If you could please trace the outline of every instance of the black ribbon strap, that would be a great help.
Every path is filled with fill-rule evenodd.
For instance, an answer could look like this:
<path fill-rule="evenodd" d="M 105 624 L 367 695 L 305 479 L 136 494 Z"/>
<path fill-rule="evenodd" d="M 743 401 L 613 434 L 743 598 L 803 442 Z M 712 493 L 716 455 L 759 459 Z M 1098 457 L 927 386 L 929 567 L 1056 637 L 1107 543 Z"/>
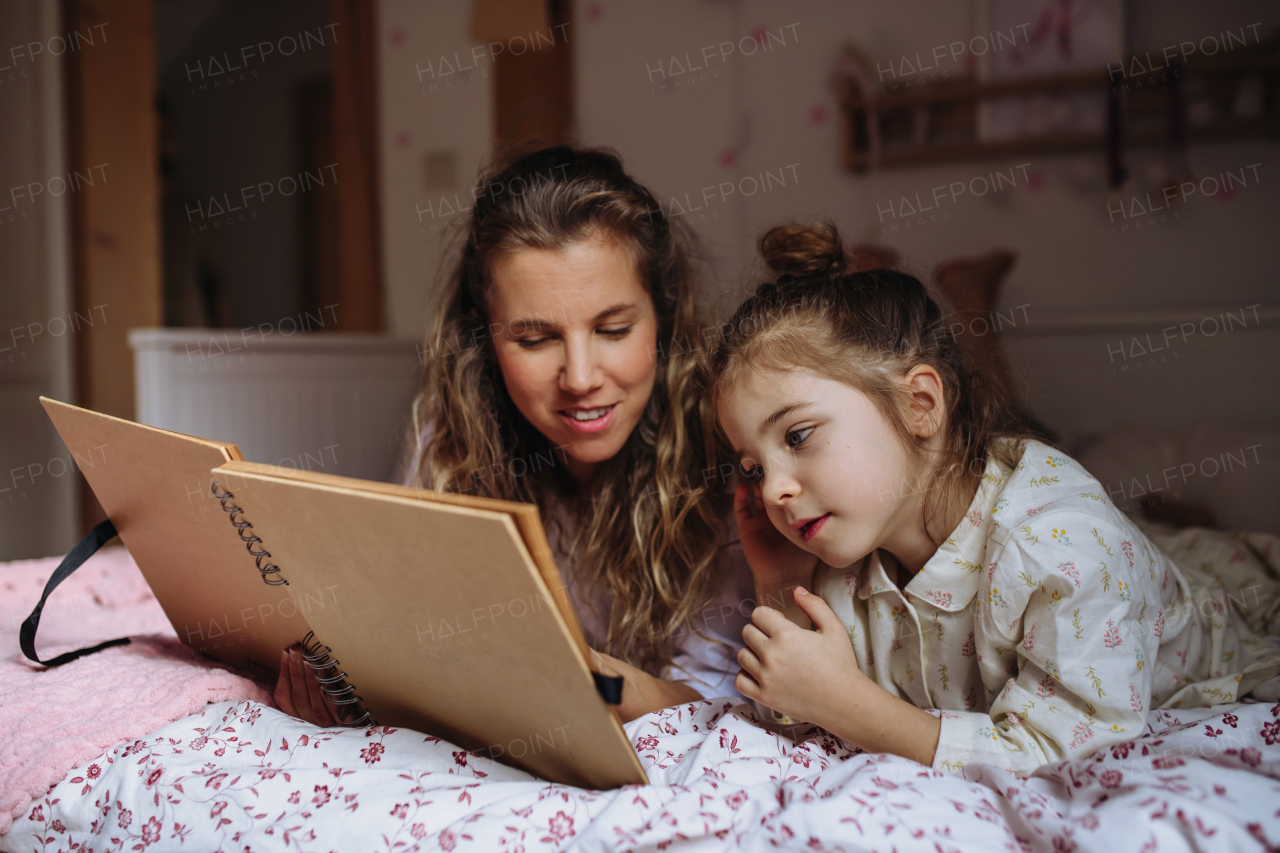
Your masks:
<path fill-rule="evenodd" d="M 130 643 L 129 637 L 109 640 L 94 646 L 65 653 L 49 661 L 41 661 L 35 651 L 35 639 L 41 614 L 46 601 L 58 585 L 116 535 L 114 524 L 108 519 L 94 527 L 66 556 L 47 582 L 43 594 L 30 615 L 21 625 L 19 639 L 21 649 L 27 658 L 48 667 L 58 666 L 109 647 Z"/>
<path fill-rule="evenodd" d="M 592 672 L 596 688 L 606 703 L 613 705 L 618 705 L 622 702 L 623 677 L 606 676 L 596 672 Z"/>

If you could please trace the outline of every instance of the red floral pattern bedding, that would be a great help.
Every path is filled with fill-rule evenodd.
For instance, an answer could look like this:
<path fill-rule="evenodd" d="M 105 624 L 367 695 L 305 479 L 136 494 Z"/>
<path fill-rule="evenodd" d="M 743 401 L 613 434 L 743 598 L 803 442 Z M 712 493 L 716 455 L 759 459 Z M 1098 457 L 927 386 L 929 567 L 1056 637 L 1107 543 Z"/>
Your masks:
<path fill-rule="evenodd" d="M 796 742 L 760 727 L 746 705 L 708 701 L 670 708 L 626 726 L 653 784 L 600 792 L 550 784 L 422 733 L 383 727 L 355 730 L 320 730 L 254 701 L 219 703 L 76 768 L 20 818 L 0 843 L 8 851 L 280 850 L 307 851 L 775 849 L 939 851 L 1276 850 L 1280 839 L 1280 705 L 1248 704 L 1151 715 L 1145 734 L 1084 759 L 1046 765 L 1025 779 L 976 763 L 954 776 L 895 757 L 859 754 L 816 729 Z"/>

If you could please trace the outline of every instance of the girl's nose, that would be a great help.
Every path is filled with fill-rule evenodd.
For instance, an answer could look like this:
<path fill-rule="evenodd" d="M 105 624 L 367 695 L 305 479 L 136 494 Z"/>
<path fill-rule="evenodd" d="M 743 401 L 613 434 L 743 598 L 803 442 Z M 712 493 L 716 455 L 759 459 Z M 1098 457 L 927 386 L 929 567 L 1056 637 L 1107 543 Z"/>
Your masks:
<path fill-rule="evenodd" d="M 780 506 L 785 502 L 798 497 L 801 488 L 795 478 L 784 472 L 776 474 L 767 473 L 759 486 L 762 498 L 766 503 L 776 506 Z"/>

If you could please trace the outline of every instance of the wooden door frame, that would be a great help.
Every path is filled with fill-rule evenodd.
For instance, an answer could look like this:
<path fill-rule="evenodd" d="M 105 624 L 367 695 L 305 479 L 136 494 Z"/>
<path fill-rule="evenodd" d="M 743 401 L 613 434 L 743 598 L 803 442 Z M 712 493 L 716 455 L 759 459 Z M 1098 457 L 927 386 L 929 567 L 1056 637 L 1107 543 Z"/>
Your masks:
<path fill-rule="evenodd" d="M 68 171 L 99 176 L 95 189 L 69 196 L 73 308 L 82 315 L 99 305 L 102 322 L 82 330 L 75 340 L 75 403 L 100 412 L 129 419 L 135 418 L 135 372 L 128 336 L 129 328 L 162 326 L 164 314 L 156 97 L 157 85 L 155 0 L 62 0 L 63 30 L 98 33 L 99 43 L 65 55 Z M 339 175 L 339 331 L 380 332 L 385 328 L 379 194 L 378 93 L 376 71 L 377 30 L 375 4 L 366 0 L 331 0 L 338 36 L 333 47 L 335 135 Z M 79 529 L 86 530 L 104 517 L 82 477 Z"/>

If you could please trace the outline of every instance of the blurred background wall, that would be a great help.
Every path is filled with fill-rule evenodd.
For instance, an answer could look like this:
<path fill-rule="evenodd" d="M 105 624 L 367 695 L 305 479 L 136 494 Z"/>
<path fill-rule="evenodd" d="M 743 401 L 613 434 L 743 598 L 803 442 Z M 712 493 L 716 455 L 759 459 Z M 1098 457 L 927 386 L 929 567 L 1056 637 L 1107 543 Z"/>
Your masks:
<path fill-rule="evenodd" d="M 1003 293 L 1008 306 L 1031 302 L 1037 312 L 1246 303 L 1275 292 L 1278 247 L 1272 210 L 1280 197 L 1280 181 L 1267 179 L 1267 163 L 1275 163 L 1273 139 L 1191 146 L 1195 174 L 1213 175 L 1263 161 L 1259 186 L 1191 209 L 1175 226 L 1115 236 L 1109 220 L 1103 154 L 1022 157 L 852 175 L 840 167 L 836 90 L 829 83 L 843 41 L 855 38 L 876 62 L 897 62 L 979 33 L 972 4 L 907 0 L 895 3 L 701 1 L 609 2 L 587 0 L 573 4 L 577 141 L 620 151 L 629 169 L 658 195 L 696 198 L 703 187 L 794 165 L 798 181 L 745 199 L 741 193 L 706 210 L 693 226 L 719 264 L 713 291 L 736 290 L 749 281 L 754 242 L 766 225 L 790 218 L 832 218 L 848 238 L 870 239 L 898 248 L 912 267 L 926 271 L 948 256 L 975 254 L 997 245 L 1023 251 Z M 492 63 L 482 60 L 468 73 L 468 82 L 447 88 L 427 70 L 457 53 L 465 59 L 472 48 L 466 8 L 451 3 L 452 11 L 387 0 L 381 3 L 385 250 L 389 299 L 403 310 L 390 312 L 396 330 L 417 336 L 428 314 L 422 282 L 433 271 L 441 235 L 438 218 L 414 211 L 468 186 L 491 130 L 491 88 L 469 74 L 492 74 Z M 1224 4 L 1127 0 L 1125 33 L 1129 52 L 1157 51 L 1166 46 L 1258 22 L 1264 36 L 1280 26 L 1280 8 L 1264 0 L 1238 0 Z M 918 192 L 1029 161 L 1032 186 L 966 199 L 945 222 L 883 235 L 877 211 Z M 732 55 L 695 74 L 669 76 L 672 57 L 701 63 L 700 50 L 762 30 L 784 34 L 785 45 L 776 40 L 754 56 Z M 422 183 L 426 155 L 435 150 L 457 151 L 459 168 L 456 187 L 429 191 Z M 1160 149 L 1133 149 L 1133 182 L 1145 190 L 1165 154 Z M 709 77 L 678 89 L 654 90 L 662 82 Z M 964 72 L 964 61 L 943 62 L 938 70 Z"/>
<path fill-rule="evenodd" d="M 1273 441 L 1280 441 L 1280 315 L 1277 311 L 1277 33 L 1280 7 L 1260 0 L 1207 4 L 1183 0 L 906 0 L 891 4 L 766 0 L 464 0 L 437 3 L 339 0 L 10 0 L 0 16 L 0 290 L 0 559 L 65 551 L 97 511 L 34 399 L 41 393 L 125 417 L 137 416 L 129 328 L 257 330 L 280 344 L 288 327 L 420 341 L 478 171 L 511 144 L 534 140 L 614 147 L 630 171 L 697 234 L 708 261 L 703 289 L 709 313 L 725 315 L 758 279 L 754 242 L 769 225 L 792 219 L 834 221 L 848 240 L 946 290 L 945 269 L 988 288 L 963 317 L 970 338 L 982 337 L 973 318 L 1012 318 L 1001 339 L 1025 401 L 1073 453 L 1096 449 L 1124 500 L 1146 499 L 1121 469 L 1137 474 L 1253 445 L 1259 462 L 1244 472 L 1200 478 L 1204 490 L 1263 508 L 1219 510 L 1217 521 L 1259 524 L 1275 507 L 1255 500 L 1276 473 Z M 855 122 L 841 95 L 851 77 L 865 76 L 864 101 L 994 71 L 967 45 L 1013 20 L 1024 51 L 1063 54 L 1105 8 L 1127 102 L 1154 104 L 1153 124 L 1112 152 L 1103 137 L 1065 152 L 1046 148 L 985 157 L 927 157 L 897 166 L 850 167 Z M 1176 93 L 1151 67 L 1171 45 L 1193 75 L 1225 60 L 1204 55 L 1217 43 L 1266 64 L 1255 84 L 1239 77 L 1208 117 L 1196 115 L 1209 96 L 1189 84 Z M 1229 174 L 1246 177 L 1144 213 L 1167 186 Z M 1013 178 L 997 192 L 934 195 L 936 187 L 974 186 L 1000 172 Z M 1156 352 L 1147 336 L 1189 323 L 1198 331 Z M 1243 318 L 1236 331 L 1210 337 L 1204 322 L 1229 314 Z M 222 365 L 203 340 L 193 337 L 204 368 Z M 1160 110 L 1176 102 L 1182 130 Z"/>

